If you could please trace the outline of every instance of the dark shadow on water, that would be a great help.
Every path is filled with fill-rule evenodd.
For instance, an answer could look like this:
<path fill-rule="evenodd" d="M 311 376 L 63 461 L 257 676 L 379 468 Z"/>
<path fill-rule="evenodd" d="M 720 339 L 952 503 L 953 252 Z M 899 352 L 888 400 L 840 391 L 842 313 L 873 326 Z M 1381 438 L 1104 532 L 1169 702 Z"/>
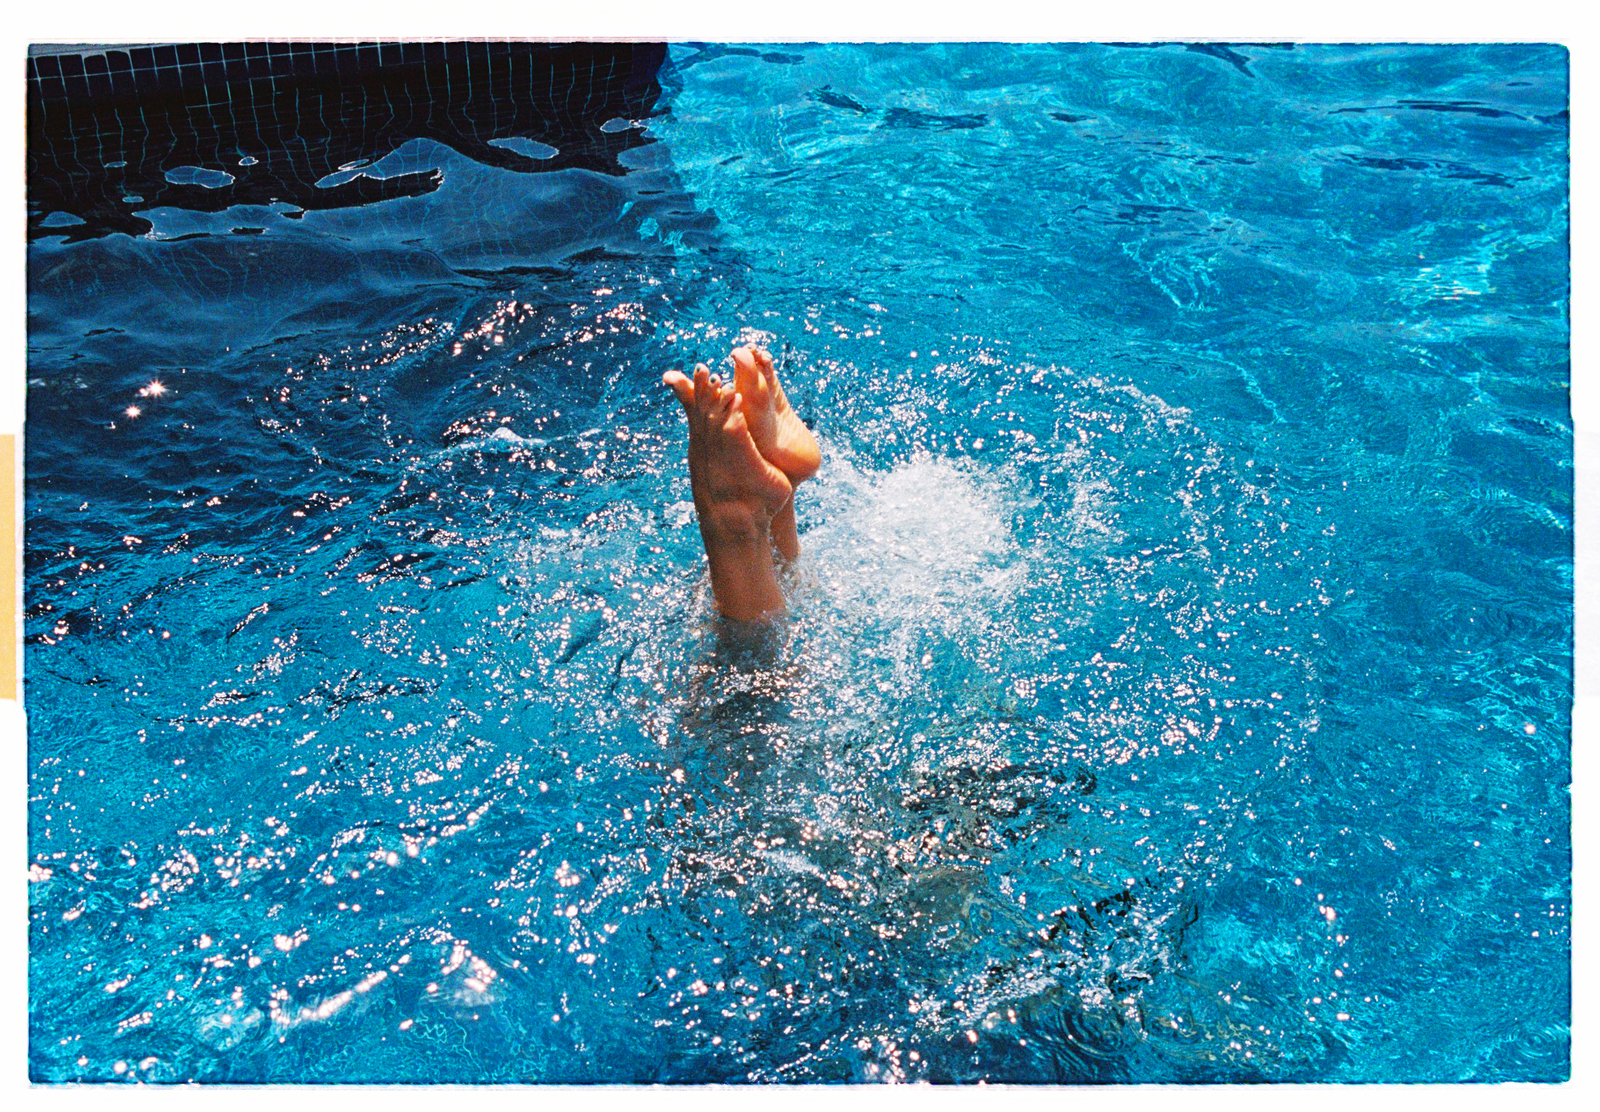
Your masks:
<path fill-rule="evenodd" d="M 287 215 L 431 193 L 442 181 L 437 171 L 373 177 L 360 169 L 413 139 L 433 139 L 485 165 L 529 174 L 579 168 L 610 176 L 625 174 L 620 155 L 653 142 L 636 123 L 657 113 L 667 46 L 660 43 L 418 42 L 417 43 L 216 43 L 118 47 L 36 48 L 28 59 L 27 186 L 30 238 L 63 234 L 71 242 L 117 233 L 143 236 L 153 225 L 138 211 L 166 207 L 214 213 L 239 205 L 280 205 Z M 507 141 L 532 141 L 547 158 L 511 149 Z"/>
<path fill-rule="evenodd" d="M 708 629 L 704 655 L 692 668 L 687 684 L 687 696 L 679 722 L 682 732 L 709 751 L 737 752 L 742 760 L 768 748 L 750 743 L 765 734 L 766 728 L 785 719 L 790 708 L 789 695 L 799 665 L 788 619 L 783 617 L 767 622 L 741 622 L 718 617 Z"/>

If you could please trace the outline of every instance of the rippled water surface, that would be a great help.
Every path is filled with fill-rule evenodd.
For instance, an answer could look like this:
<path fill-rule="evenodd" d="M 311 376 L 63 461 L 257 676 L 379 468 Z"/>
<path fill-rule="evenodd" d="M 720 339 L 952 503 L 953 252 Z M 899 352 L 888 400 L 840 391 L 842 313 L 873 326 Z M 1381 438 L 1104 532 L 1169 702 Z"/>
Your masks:
<path fill-rule="evenodd" d="M 353 174 L 440 173 L 432 192 L 328 211 L 149 209 L 150 235 L 44 236 L 30 244 L 26 560 L 32 1075 L 39 1080 L 795 1081 L 1550 1080 L 1567 1074 L 1573 433 L 1568 410 L 1566 53 L 1557 47 L 672 47 L 661 101 L 613 172 L 518 173 L 415 138 Z M 709 612 L 677 408 L 659 376 L 747 340 L 769 344 L 826 461 L 797 499 L 805 556 L 789 576 L 790 616 L 760 638 L 719 627 Z"/>

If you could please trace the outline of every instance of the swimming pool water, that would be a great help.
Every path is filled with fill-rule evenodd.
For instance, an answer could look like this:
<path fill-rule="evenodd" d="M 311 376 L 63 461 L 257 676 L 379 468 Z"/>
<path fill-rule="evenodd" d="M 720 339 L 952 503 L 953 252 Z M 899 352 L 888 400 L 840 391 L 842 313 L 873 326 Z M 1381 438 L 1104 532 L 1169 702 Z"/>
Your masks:
<path fill-rule="evenodd" d="M 348 175 L 433 182 L 425 193 L 309 212 L 272 204 L 142 210 L 152 232 L 74 237 L 69 213 L 30 244 L 26 551 L 31 1076 L 51 1081 L 1552 1081 L 1568 1074 L 1573 513 L 1568 334 L 1566 51 L 1542 46 L 672 46 L 655 115 L 608 122 L 617 165 L 527 174 L 415 137 Z M 660 372 L 764 342 L 826 460 L 797 498 L 805 556 L 790 576 L 791 614 L 760 639 L 720 628 L 709 613 L 678 412 Z"/>

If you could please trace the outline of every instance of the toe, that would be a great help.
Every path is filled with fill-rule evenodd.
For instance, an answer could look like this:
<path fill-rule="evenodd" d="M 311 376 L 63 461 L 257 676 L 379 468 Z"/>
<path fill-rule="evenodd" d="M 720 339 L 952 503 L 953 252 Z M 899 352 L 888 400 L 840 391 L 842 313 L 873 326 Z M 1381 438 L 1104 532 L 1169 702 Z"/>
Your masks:
<path fill-rule="evenodd" d="M 694 388 L 692 382 L 679 370 L 669 370 L 663 376 L 663 383 L 672 389 L 674 394 L 686 411 L 693 407 L 694 401 Z"/>
<path fill-rule="evenodd" d="M 703 413 L 707 411 L 715 399 L 717 392 L 713 387 L 713 378 L 705 364 L 698 364 L 695 368 L 693 384 L 694 388 L 694 404 L 696 409 Z"/>
<path fill-rule="evenodd" d="M 735 366 L 735 382 L 740 392 L 750 398 L 761 386 L 762 377 L 757 360 L 750 347 L 741 347 L 734 350 L 733 359 Z"/>
<path fill-rule="evenodd" d="M 773 361 L 769 353 L 764 349 L 754 349 L 755 362 L 763 378 L 770 384 L 775 378 L 776 373 Z"/>

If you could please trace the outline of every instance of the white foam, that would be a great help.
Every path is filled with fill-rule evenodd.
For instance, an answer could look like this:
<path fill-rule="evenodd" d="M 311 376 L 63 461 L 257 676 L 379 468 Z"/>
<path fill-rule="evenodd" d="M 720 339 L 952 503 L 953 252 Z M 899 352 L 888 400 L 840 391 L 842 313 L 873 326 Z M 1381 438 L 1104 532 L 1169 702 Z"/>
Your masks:
<path fill-rule="evenodd" d="M 834 607 L 844 612 L 943 625 L 983 612 L 993 612 L 998 604 L 1015 595 L 1025 580 L 1026 566 L 1011 530 L 1011 516 L 1024 502 L 1018 493 L 1006 490 L 999 477 L 971 463 L 960 463 L 923 453 L 884 472 L 861 471 L 846 458 L 833 458 L 826 481 L 819 483 L 814 515 L 822 521 L 804 533 L 809 573 Z"/>

